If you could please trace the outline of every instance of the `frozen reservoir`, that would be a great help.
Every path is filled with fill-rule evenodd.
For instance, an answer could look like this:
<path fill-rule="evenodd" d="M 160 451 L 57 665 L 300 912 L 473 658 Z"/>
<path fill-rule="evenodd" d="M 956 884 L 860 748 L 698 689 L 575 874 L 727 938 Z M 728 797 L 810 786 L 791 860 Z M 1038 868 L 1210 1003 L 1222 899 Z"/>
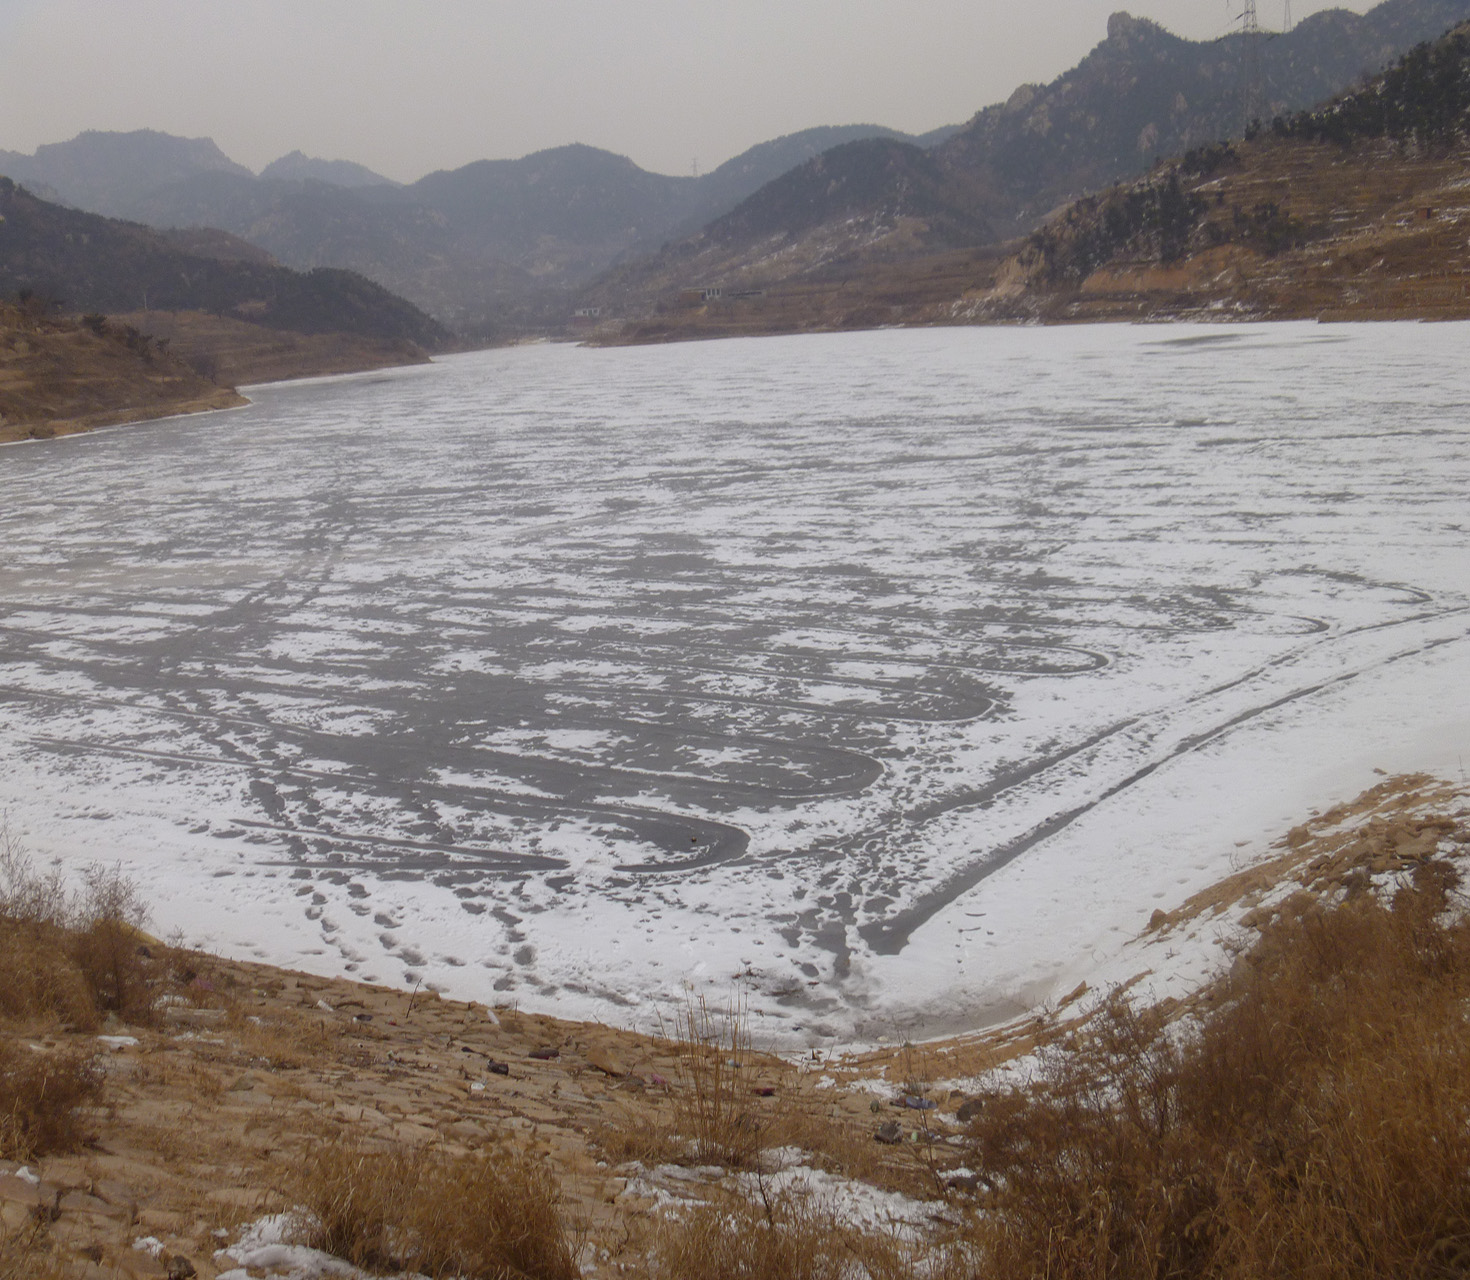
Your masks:
<path fill-rule="evenodd" d="M 954 1029 L 1057 995 L 1143 926 L 1321 805 L 1357 793 L 1382 769 L 1458 771 L 1470 734 L 1470 327 L 1289 324 L 892 331 L 611 350 L 542 346 L 477 353 L 400 371 L 254 389 L 249 409 L 0 450 L 0 798 L 11 831 L 42 859 L 122 861 L 154 905 L 153 929 L 236 955 L 616 1023 L 650 1022 L 686 989 L 744 993 L 765 1030 L 793 1041 Z"/>

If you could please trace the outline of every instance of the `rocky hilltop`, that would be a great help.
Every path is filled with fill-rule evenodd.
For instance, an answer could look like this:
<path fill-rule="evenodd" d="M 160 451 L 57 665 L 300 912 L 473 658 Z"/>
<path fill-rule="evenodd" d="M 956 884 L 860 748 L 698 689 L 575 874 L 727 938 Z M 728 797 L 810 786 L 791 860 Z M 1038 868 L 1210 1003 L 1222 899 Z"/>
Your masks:
<path fill-rule="evenodd" d="M 1470 207 L 1464 199 L 1464 175 L 1470 168 L 1470 60 L 1465 23 L 1436 41 L 1417 46 L 1386 72 L 1316 108 L 1280 117 L 1242 139 L 1197 147 L 1135 179 L 1064 205 L 1028 236 L 1000 244 L 905 253 L 926 234 L 898 217 L 886 232 L 870 224 L 862 249 L 797 270 L 799 245 L 771 244 L 760 268 L 737 269 L 739 250 L 718 259 L 714 227 L 686 261 L 731 263 L 735 288 L 676 293 L 679 260 L 669 250 L 656 302 L 631 320 L 604 320 L 593 338 L 615 342 L 904 324 L 1103 320 L 1129 318 L 1457 318 L 1470 316 Z"/>
<path fill-rule="evenodd" d="M 582 304 L 665 331 L 678 330 L 687 319 L 666 314 L 689 308 L 679 292 L 697 287 L 744 298 L 761 291 L 831 293 L 841 284 L 849 314 L 882 314 L 858 299 L 869 276 L 889 281 L 894 261 L 913 260 L 912 285 L 925 293 L 923 262 L 936 253 L 984 250 L 1028 231 L 1060 204 L 1146 171 L 1160 159 L 1243 134 L 1245 36 L 1203 42 L 1180 39 L 1150 21 L 1116 12 L 1109 21 L 1107 37 L 1083 61 L 1048 85 L 1022 85 L 1005 102 L 987 108 L 920 158 L 870 144 L 838 148 L 788 173 L 703 230 L 645 260 L 626 264 L 586 290 Z M 1470 15 L 1467 0 L 1388 0 L 1361 16 L 1338 9 L 1318 12 L 1288 33 L 1259 36 L 1265 120 L 1317 103 L 1385 65 L 1420 40 L 1436 37 Z M 893 285 L 875 286 L 887 297 Z"/>
<path fill-rule="evenodd" d="M 1380 78 L 1317 109 L 1281 118 L 1246 141 L 1196 150 L 1137 181 L 1076 202 L 1036 231 L 1000 266 L 995 282 L 950 311 L 956 319 L 1258 318 L 1465 318 L 1470 316 L 1470 207 L 1465 195 L 1465 174 L 1470 171 L 1470 22 L 1436 42 L 1419 46 Z"/>

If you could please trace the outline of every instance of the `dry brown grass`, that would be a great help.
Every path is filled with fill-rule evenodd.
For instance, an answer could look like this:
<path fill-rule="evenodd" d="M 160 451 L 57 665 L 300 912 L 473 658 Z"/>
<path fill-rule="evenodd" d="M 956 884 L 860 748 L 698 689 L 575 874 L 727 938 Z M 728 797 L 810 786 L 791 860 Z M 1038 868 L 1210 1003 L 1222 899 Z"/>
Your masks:
<path fill-rule="evenodd" d="M 75 1149 L 85 1137 L 81 1109 L 96 1102 L 101 1095 L 101 1077 L 92 1054 L 69 1051 L 38 1051 L 23 1042 L 0 1042 L 0 1157 L 25 1160 L 42 1153 Z"/>
<path fill-rule="evenodd" d="M 652 1107 L 623 1103 L 612 1108 L 590 1132 L 589 1136 L 610 1164 L 617 1165 L 635 1161 L 646 1166 L 677 1162 L 686 1149 L 679 1139 L 668 1117 Z"/>
<path fill-rule="evenodd" d="M 0 821 L 0 959 L 13 977 L 0 991 L 0 1015 L 12 1020 L 54 1019 L 82 1030 L 94 1030 L 101 1014 L 116 1013 L 133 1022 L 153 1021 L 153 985 L 157 968 L 141 927 L 149 914 L 135 887 L 118 866 L 91 865 L 83 869 L 80 890 L 71 892 L 58 871 L 38 872 L 21 845 Z"/>
<path fill-rule="evenodd" d="M 54 1024 L 84 1032 L 96 1032 L 101 1021 L 93 996 L 73 951 L 73 935 L 50 922 L 18 920 L 0 917 L 0 972 L 6 975 L 0 986 L 0 1018 L 10 1022 Z"/>
<path fill-rule="evenodd" d="M 57 871 L 37 872 L 24 850 L 0 820 L 0 1006 L 0 1155 L 23 1159 L 76 1147 L 84 1137 L 82 1110 L 100 1100 L 103 1079 L 90 1050 L 43 1050 L 32 1047 L 32 1035 L 39 1027 L 89 1033 L 97 1031 L 105 1014 L 119 1014 L 135 1022 L 153 1021 L 155 993 L 163 968 L 137 931 L 147 914 L 133 884 L 116 868 L 93 866 L 83 872 L 81 890 L 71 893 Z"/>
<path fill-rule="evenodd" d="M 692 1209 L 678 1217 L 665 1217 L 654 1231 L 648 1269 L 655 1280 L 848 1280 L 861 1276 L 871 1280 L 909 1280 L 920 1273 L 932 1280 L 959 1280 L 960 1273 L 952 1264 L 959 1254 L 928 1250 L 920 1243 L 891 1232 L 852 1225 L 833 1207 L 797 1188 L 751 1200 L 731 1194 Z"/>
<path fill-rule="evenodd" d="M 1470 927 L 1443 914 L 1457 878 L 1446 864 L 1429 863 L 1387 903 L 1362 890 L 1334 909 L 1313 906 L 1275 921 L 1216 995 L 1216 1008 L 1189 1039 L 1170 1033 L 1159 1016 L 1114 999 L 1091 1028 L 1050 1051 L 1033 1086 L 993 1092 L 972 1130 L 970 1162 L 989 1186 L 968 1237 L 989 1275 L 1050 1278 L 1255 1277 L 1441 1277 L 1470 1272 L 1470 1022 Z"/>
<path fill-rule="evenodd" d="M 453 1276 L 484 1280 L 526 1276 L 542 1280 L 572 1280 L 580 1274 L 575 1262 L 576 1243 L 558 1211 L 558 1190 L 548 1167 L 511 1147 L 456 1157 L 405 1145 L 377 1151 L 347 1140 L 320 1144 L 306 1158 L 292 1193 L 314 1218 L 303 1241 L 369 1270 L 417 1272 L 434 1278 Z"/>
<path fill-rule="evenodd" d="M 0 1229 L 0 1280 L 60 1280 L 68 1275 L 58 1249 L 50 1239 L 45 1226 L 41 1221 L 37 1220 L 11 1233 Z"/>

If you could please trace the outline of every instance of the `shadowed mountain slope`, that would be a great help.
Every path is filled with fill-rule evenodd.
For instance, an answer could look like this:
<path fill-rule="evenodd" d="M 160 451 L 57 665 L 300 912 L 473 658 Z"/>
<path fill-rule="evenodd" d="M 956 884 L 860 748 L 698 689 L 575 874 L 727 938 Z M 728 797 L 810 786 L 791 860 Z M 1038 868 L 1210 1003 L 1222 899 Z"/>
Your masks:
<path fill-rule="evenodd" d="M 198 310 L 307 334 L 337 332 L 391 340 L 405 339 L 430 349 L 444 346 L 449 334 L 428 316 L 371 281 L 351 272 L 321 269 L 303 273 L 263 261 L 187 253 L 155 230 L 43 202 L 6 178 L 0 181 L 0 295 L 13 295 L 24 288 L 77 312 L 124 312 L 134 310 Z"/>
<path fill-rule="evenodd" d="M 696 229 L 781 173 L 837 144 L 871 136 L 907 137 L 873 124 L 807 129 L 763 143 L 698 177 L 651 174 L 624 157 L 583 145 L 554 148 L 515 160 L 483 161 L 430 175 L 404 188 L 388 183 L 361 166 L 313 160 L 296 152 L 268 166 L 259 178 L 229 163 L 177 164 L 159 183 L 116 190 L 101 182 L 51 181 L 91 159 L 108 172 L 126 165 L 136 146 L 133 135 L 94 135 L 42 150 L 46 160 L 0 152 L 0 170 L 64 195 L 66 201 L 102 214 L 131 217 L 158 228 L 219 227 L 268 251 L 281 262 L 300 269 L 328 266 L 354 269 L 413 301 L 458 330 L 482 337 L 561 322 L 570 291 L 633 250 L 648 252 L 669 238 Z M 119 154 L 99 159 L 95 153 L 110 146 Z"/>

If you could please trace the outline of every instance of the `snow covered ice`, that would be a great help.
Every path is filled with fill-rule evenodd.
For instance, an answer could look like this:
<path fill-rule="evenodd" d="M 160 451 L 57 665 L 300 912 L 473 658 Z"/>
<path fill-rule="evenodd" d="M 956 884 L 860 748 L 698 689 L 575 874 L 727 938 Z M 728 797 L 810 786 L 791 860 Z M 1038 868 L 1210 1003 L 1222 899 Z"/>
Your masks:
<path fill-rule="evenodd" d="M 957 1029 L 1061 993 L 1148 920 L 1254 855 L 1305 812 L 1371 785 L 1373 768 L 1457 770 L 1470 732 L 1470 393 L 1464 324 L 1292 325 L 894 331 L 613 350 L 541 346 L 457 356 L 430 367 L 254 389 L 249 409 L 6 449 L 1 455 L 0 798 L 12 829 L 39 856 L 124 862 L 154 906 L 154 929 L 245 957 L 613 1022 L 650 1025 L 686 988 L 744 992 L 763 1032 L 792 1041 Z"/>

